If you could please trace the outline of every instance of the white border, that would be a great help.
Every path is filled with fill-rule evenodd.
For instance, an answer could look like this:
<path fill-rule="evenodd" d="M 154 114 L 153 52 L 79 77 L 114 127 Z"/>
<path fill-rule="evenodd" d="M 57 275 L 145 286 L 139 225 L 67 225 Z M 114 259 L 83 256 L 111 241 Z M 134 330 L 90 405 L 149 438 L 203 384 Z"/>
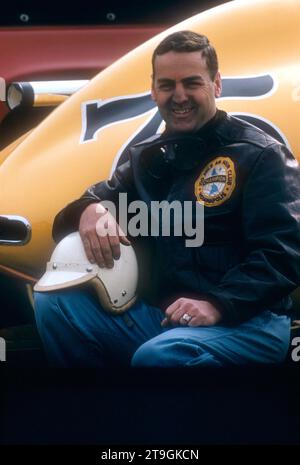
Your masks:
<path fill-rule="evenodd" d="M 98 134 L 101 131 L 105 128 L 118 124 L 132 120 L 148 113 L 152 111 L 153 109 L 148 110 L 144 112 L 129 118 L 123 119 L 119 119 L 116 121 L 107 124 L 96 130 L 92 139 L 84 140 L 84 136 L 86 132 L 87 127 L 86 122 L 87 124 L 86 109 L 87 105 L 94 103 L 98 104 L 97 105 L 97 109 L 112 102 L 122 100 L 128 99 L 132 99 L 142 97 L 149 95 L 150 96 L 152 92 L 148 91 L 147 92 L 138 94 L 130 94 L 123 96 L 119 96 L 108 99 L 103 100 L 99 99 L 91 100 L 81 103 L 81 110 L 82 128 L 79 143 L 82 144 L 88 143 L 97 140 Z"/>
<path fill-rule="evenodd" d="M 124 142 L 119 150 L 116 155 L 114 159 L 110 173 L 110 178 L 111 178 L 115 170 L 120 157 L 125 149 L 129 144 L 136 136 L 138 134 L 142 131 L 155 115 L 158 111 L 158 107 L 156 107 L 151 110 L 150 109 L 150 114 L 146 121 L 140 125 L 134 133 L 130 135 L 130 137 Z"/>
<path fill-rule="evenodd" d="M 268 119 L 263 117 L 260 115 L 254 113 L 244 112 L 239 112 L 235 111 L 237 112 L 228 112 L 228 114 L 238 117 L 240 114 L 241 116 L 243 115 L 262 120 L 263 121 L 272 127 L 279 133 L 289 150 L 291 151 L 291 147 L 288 141 L 288 140 L 284 134 L 279 128 L 279 127 L 274 124 L 273 122 Z M 249 123 L 252 124 L 255 126 L 253 123 Z"/>
<path fill-rule="evenodd" d="M 0 77 L 0 101 L 6 101 L 6 83 L 4 78 Z"/>
<path fill-rule="evenodd" d="M 223 100 L 259 100 L 267 98 L 265 97 L 269 97 L 272 95 L 277 91 L 279 86 L 277 77 L 276 77 L 274 73 L 270 72 L 266 72 L 266 73 L 254 75 L 247 75 L 223 76 L 221 74 L 221 79 L 229 79 L 233 80 L 240 79 L 250 79 L 268 76 L 270 76 L 273 81 L 273 86 L 271 90 L 261 95 L 253 97 L 241 96 L 222 97 L 222 96 L 217 98 L 216 100 L 217 102 Z"/>

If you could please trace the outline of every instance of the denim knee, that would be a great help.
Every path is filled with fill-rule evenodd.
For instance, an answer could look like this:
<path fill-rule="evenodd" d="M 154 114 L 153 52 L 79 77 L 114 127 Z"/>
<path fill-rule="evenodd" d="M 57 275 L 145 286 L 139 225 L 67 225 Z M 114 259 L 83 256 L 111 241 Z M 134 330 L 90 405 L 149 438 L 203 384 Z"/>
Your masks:
<path fill-rule="evenodd" d="M 132 367 L 143 367 L 158 366 L 161 364 L 160 357 L 160 351 L 156 344 L 151 341 L 147 341 L 147 342 L 143 344 L 137 349 L 132 358 L 131 363 Z"/>
<path fill-rule="evenodd" d="M 178 346 L 178 350 L 181 344 L 176 342 L 169 345 L 164 343 L 157 338 L 153 338 L 140 346 L 134 354 L 132 358 L 131 365 L 135 367 L 165 367 L 180 366 L 180 357 L 177 350 L 176 346 Z"/>
<path fill-rule="evenodd" d="M 51 293 L 45 292 L 47 293 L 35 292 L 34 295 L 34 301 L 35 317 L 38 322 L 42 322 L 44 324 L 45 321 L 51 321 L 55 319 L 57 315 L 57 311 L 59 311 L 59 307 L 57 305 L 53 305 L 55 300 L 56 300 L 55 293 L 51 292 Z M 56 309 L 56 311 L 53 310 Z"/>

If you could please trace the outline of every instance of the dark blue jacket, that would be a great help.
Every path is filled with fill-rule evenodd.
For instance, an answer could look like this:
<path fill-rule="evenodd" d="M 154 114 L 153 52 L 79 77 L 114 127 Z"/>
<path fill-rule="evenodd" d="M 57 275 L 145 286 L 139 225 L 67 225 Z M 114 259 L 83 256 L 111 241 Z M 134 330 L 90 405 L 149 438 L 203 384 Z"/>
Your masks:
<path fill-rule="evenodd" d="M 197 133 L 177 136 L 157 135 L 132 147 L 129 160 L 119 166 L 110 180 L 98 183 L 88 189 L 81 198 L 70 204 L 57 215 L 54 224 L 53 233 L 55 241 L 77 229 L 81 213 L 89 203 L 105 200 L 117 201 L 119 192 L 127 192 L 129 200 L 142 199 L 148 203 L 152 200 L 202 201 L 205 205 L 204 242 L 202 247 L 185 247 L 185 237 L 163 236 L 155 238 L 156 257 L 155 262 L 160 289 L 159 298 L 168 303 L 178 297 L 185 296 L 209 300 L 217 306 L 228 324 L 237 324 L 265 309 L 270 309 L 277 313 L 288 313 L 293 305 L 289 295 L 300 283 L 300 173 L 297 161 L 286 147 L 259 129 L 219 110 L 215 117 Z"/>

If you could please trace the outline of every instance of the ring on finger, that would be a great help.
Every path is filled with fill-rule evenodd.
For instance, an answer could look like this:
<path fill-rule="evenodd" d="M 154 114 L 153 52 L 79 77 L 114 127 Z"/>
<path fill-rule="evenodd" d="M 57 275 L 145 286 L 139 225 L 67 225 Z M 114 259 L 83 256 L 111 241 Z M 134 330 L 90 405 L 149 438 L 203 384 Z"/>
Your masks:
<path fill-rule="evenodd" d="M 187 313 L 184 313 L 181 318 L 183 320 L 188 323 L 189 323 L 189 322 L 192 318 L 192 316 Z"/>

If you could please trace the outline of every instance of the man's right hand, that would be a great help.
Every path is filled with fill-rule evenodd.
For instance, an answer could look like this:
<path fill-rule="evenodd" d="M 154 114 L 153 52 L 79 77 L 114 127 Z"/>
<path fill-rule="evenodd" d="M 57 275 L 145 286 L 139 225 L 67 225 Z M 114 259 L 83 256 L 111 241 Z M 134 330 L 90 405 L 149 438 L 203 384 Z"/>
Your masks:
<path fill-rule="evenodd" d="M 120 259 L 120 243 L 127 245 L 131 244 L 119 226 L 114 218 L 101 203 L 92 203 L 81 214 L 79 226 L 79 231 L 88 260 L 92 263 L 96 263 L 101 267 L 113 268 L 114 263 L 114 259 Z"/>

